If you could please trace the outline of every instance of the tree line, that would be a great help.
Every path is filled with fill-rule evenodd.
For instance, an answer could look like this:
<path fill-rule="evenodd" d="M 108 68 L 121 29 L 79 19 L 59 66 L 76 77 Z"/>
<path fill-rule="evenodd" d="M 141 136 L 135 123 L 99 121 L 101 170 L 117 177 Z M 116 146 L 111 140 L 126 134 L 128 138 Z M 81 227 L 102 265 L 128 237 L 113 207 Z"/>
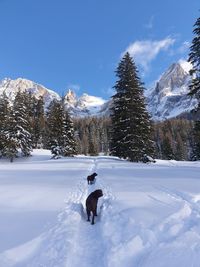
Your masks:
<path fill-rule="evenodd" d="M 169 159 L 180 160 L 193 160 L 200 159 L 200 123 L 198 129 L 199 133 L 193 129 L 198 125 L 194 121 L 181 118 L 176 118 L 158 122 L 152 122 L 152 132 L 151 139 L 153 142 L 154 153 L 153 156 L 158 159 L 164 159 L 171 160 Z M 87 117 L 89 118 L 83 118 L 75 119 L 74 122 L 75 132 L 77 132 L 78 148 L 78 153 L 88 155 L 99 155 L 97 154 L 109 155 L 113 153 L 110 151 L 111 125 L 111 118 L 107 117 L 91 117 L 93 118 Z M 91 140 L 91 135 L 93 137 Z"/>

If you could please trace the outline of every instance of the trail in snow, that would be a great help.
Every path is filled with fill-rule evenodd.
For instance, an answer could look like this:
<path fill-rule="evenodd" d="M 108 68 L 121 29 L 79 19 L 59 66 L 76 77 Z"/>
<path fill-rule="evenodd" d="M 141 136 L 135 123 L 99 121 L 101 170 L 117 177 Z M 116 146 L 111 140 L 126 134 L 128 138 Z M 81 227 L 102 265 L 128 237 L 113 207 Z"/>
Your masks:
<path fill-rule="evenodd" d="M 66 206 L 65 211 L 61 214 L 59 216 L 57 225 L 42 237 L 43 240 L 35 253 L 35 255 L 32 260 L 28 259 L 26 267 L 79 267 L 77 266 L 87 267 L 95 265 L 97 267 L 107 267 L 106 262 L 104 265 L 104 261 L 107 257 L 102 234 L 101 216 L 111 204 L 113 197 L 109 189 L 101 183 L 97 177 L 95 184 L 87 185 L 87 181 L 85 177 L 77 186 L 76 190 L 74 190 L 66 201 Z M 88 195 L 96 189 L 102 189 L 104 194 L 103 199 L 99 199 L 97 213 L 98 215 L 95 219 L 95 226 L 86 221 L 85 201 Z M 97 160 L 94 160 L 94 162 L 88 171 L 88 175 L 94 172 L 98 172 Z"/>
<path fill-rule="evenodd" d="M 101 267 L 107 266 L 105 261 L 106 253 L 104 242 L 104 238 L 102 235 L 102 227 L 101 220 L 102 212 L 106 210 L 111 203 L 113 196 L 111 192 L 100 181 L 97 176 L 95 183 L 91 185 L 86 185 L 87 181 L 80 184 L 78 192 L 82 191 L 78 201 L 81 202 L 84 211 L 82 218 L 83 220 L 79 222 L 79 225 L 76 232 L 73 244 L 70 249 L 66 263 L 66 266 L 73 267 L 79 266 L 86 267 L 95 265 Z M 95 217 L 95 224 L 93 227 L 87 220 L 85 202 L 88 195 L 97 189 L 102 189 L 104 196 L 98 200 L 97 217 Z M 95 159 L 93 164 L 89 170 L 89 175 L 95 172 L 98 173 L 98 161 Z M 75 193 L 74 197 L 72 197 L 73 201 L 77 201 L 76 192 Z"/>

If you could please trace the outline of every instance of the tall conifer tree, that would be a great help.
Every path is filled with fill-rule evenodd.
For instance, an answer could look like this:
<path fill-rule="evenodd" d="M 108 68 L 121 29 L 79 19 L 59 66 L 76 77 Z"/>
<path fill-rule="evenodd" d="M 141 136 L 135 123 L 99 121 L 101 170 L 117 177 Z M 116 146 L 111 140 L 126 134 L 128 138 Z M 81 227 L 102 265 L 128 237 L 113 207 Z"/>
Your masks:
<path fill-rule="evenodd" d="M 75 138 L 74 125 L 72 120 L 68 112 L 64 110 L 64 118 L 66 127 L 65 128 L 67 137 L 66 142 L 67 140 L 65 147 L 64 152 L 63 150 L 64 156 L 72 156 L 76 154 L 77 154 L 77 144 Z"/>
<path fill-rule="evenodd" d="M 48 109 L 46 123 L 46 131 L 47 133 L 46 138 L 46 142 L 47 148 L 51 148 L 57 146 L 60 148 L 60 153 L 64 156 L 71 156 L 75 154 L 75 142 L 73 128 L 73 124 L 68 114 L 64 109 L 63 101 L 61 101 L 53 100 L 50 104 L 49 108 Z"/>
<path fill-rule="evenodd" d="M 193 159 L 195 159 L 200 160 L 200 121 L 196 121 L 194 124 L 193 133 L 194 144 L 193 145 Z"/>
<path fill-rule="evenodd" d="M 153 151 L 153 142 L 151 139 L 151 124 L 149 115 L 146 109 L 144 96 L 143 93 L 143 85 L 140 80 L 137 69 L 133 60 L 127 52 L 122 59 L 116 71 L 116 75 L 118 79 L 114 87 L 117 93 L 113 97 L 113 106 L 111 109 L 111 118 L 112 122 L 111 133 L 111 145 L 110 143 L 111 154 L 117 156 L 128 159 L 131 161 L 139 161 L 143 158 L 144 154 L 152 155 Z"/>
<path fill-rule="evenodd" d="M 19 145 L 19 137 L 16 133 L 16 129 L 15 125 L 16 125 L 15 115 L 12 106 L 12 108 L 9 113 L 6 122 L 6 126 L 4 131 L 5 135 L 5 139 L 6 141 L 3 150 L 3 156 L 4 156 L 10 159 L 11 162 L 13 162 L 13 159 L 17 157 Z"/>
<path fill-rule="evenodd" d="M 3 156 L 7 141 L 6 136 L 6 130 L 8 122 L 9 111 L 10 111 L 8 99 L 5 93 L 3 93 L 0 97 L 0 156 Z"/>
<path fill-rule="evenodd" d="M 45 123 L 44 106 L 44 101 L 42 96 L 38 99 L 34 99 L 34 109 L 32 121 L 33 137 L 33 144 L 35 148 L 43 146 L 44 137 L 45 131 Z"/>
<path fill-rule="evenodd" d="M 193 33 L 196 35 L 193 39 L 192 44 L 190 48 L 189 58 L 188 60 L 193 66 L 192 71 L 191 69 L 190 73 L 192 76 L 192 83 L 191 83 L 189 88 L 190 90 L 189 94 L 196 97 L 198 101 L 198 106 L 196 110 L 196 111 L 200 110 L 200 16 L 195 23 Z M 200 122 L 200 118 L 195 122 L 195 126 L 193 130 L 194 139 L 195 139 L 194 157 L 198 158 L 199 160 L 200 156 L 200 133 L 199 128 Z"/>
<path fill-rule="evenodd" d="M 23 156 L 29 156 L 31 152 L 32 148 L 32 143 L 31 128 L 29 118 L 29 110 L 27 104 L 27 99 L 28 95 L 25 92 L 23 93 L 19 91 L 16 96 L 14 101 L 13 108 L 13 114 L 14 118 L 13 123 L 13 134 L 18 141 L 18 148 L 20 148 Z"/>
<path fill-rule="evenodd" d="M 195 95 L 197 98 L 199 102 L 199 109 L 200 107 L 200 17 L 199 17 L 194 25 L 194 29 L 193 32 L 195 35 L 195 37 L 193 39 L 192 44 L 190 48 L 189 58 L 188 61 L 193 65 L 193 69 L 189 72 L 192 76 L 192 82 L 190 86 L 190 95 Z"/>

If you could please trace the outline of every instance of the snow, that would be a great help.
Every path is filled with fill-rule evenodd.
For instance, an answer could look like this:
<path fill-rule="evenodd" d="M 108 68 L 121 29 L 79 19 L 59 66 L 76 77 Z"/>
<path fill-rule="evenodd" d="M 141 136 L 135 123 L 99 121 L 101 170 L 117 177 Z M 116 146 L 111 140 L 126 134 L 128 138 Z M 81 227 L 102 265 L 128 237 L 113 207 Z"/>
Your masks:
<path fill-rule="evenodd" d="M 100 156 L 94 157 L 79 156 L 72 158 L 63 158 L 56 160 L 51 160 L 49 151 L 35 149 L 31 158 L 18 159 L 12 163 L 0 160 L 0 236 L 0 267 L 88 267 L 92 266 L 101 267 L 178 267 L 199 266 L 200 256 L 200 178 L 199 174 L 200 162 L 183 162 L 158 160 L 154 163 L 147 164 L 139 163 L 132 163 L 113 157 Z M 98 214 L 93 225 L 86 221 L 85 206 L 85 201 L 89 193 L 99 188 L 103 190 L 104 196 L 98 201 Z M 91 185 L 87 184 L 86 176 L 97 171 L 96 183 Z"/>
<path fill-rule="evenodd" d="M 191 63 L 183 59 L 181 59 L 180 58 L 179 63 L 186 73 L 190 73 L 189 72 L 193 67 Z"/>

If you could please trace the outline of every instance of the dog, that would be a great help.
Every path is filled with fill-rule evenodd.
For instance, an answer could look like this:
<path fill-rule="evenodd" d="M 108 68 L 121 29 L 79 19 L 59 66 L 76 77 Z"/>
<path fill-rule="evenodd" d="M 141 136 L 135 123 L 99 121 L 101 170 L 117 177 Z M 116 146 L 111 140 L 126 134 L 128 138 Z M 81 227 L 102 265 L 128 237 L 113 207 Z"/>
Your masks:
<path fill-rule="evenodd" d="M 87 176 L 88 185 L 89 184 L 93 184 L 95 180 L 95 178 L 97 175 L 97 173 L 93 173 L 92 175 Z"/>
<path fill-rule="evenodd" d="M 93 226 L 94 222 L 94 216 L 97 216 L 97 206 L 98 198 L 102 197 L 103 195 L 103 193 L 101 189 L 97 189 L 99 190 L 96 190 L 89 195 L 86 200 L 86 208 L 88 219 L 87 221 L 90 221 L 90 216 L 92 211 L 92 221 L 91 223 Z"/>

